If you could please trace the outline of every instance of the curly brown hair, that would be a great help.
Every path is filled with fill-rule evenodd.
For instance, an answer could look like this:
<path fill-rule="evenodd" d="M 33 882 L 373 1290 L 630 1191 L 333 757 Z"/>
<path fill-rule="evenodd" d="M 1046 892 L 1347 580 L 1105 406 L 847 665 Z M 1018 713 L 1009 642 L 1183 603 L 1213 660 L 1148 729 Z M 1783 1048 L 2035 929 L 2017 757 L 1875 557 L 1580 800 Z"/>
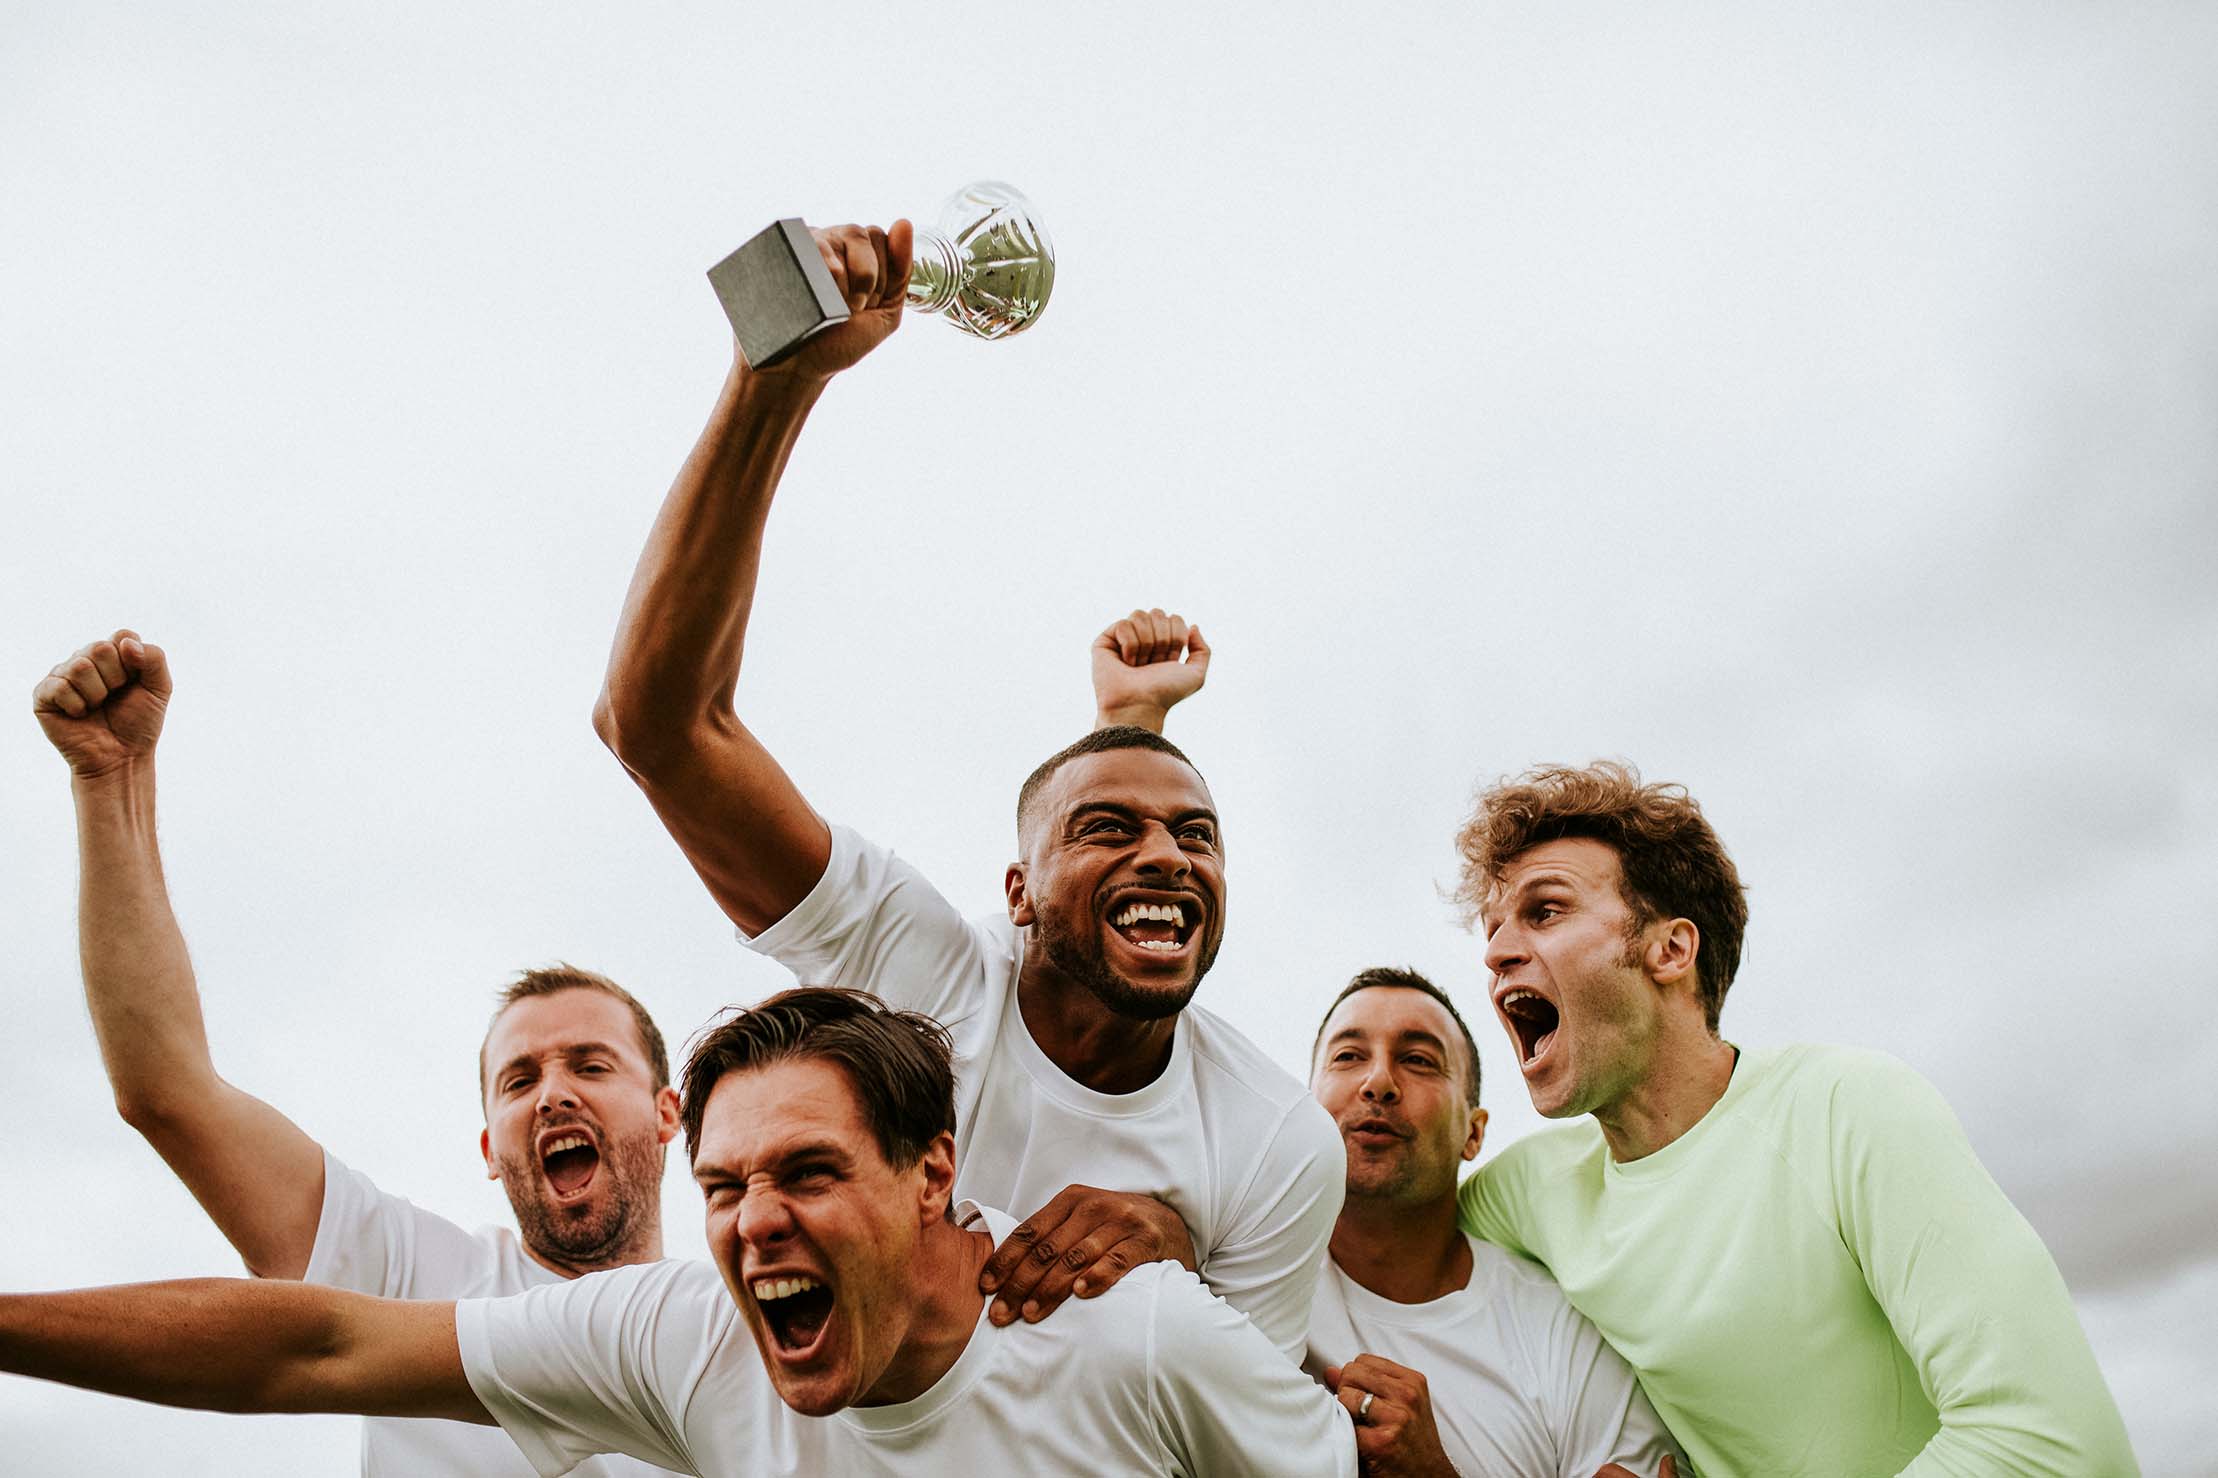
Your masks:
<path fill-rule="evenodd" d="M 1621 859 L 1623 897 L 1639 928 L 1658 919 L 1687 918 L 1698 929 L 1697 990 L 1710 1031 L 1716 1032 L 1723 1001 L 1738 969 L 1747 921 L 1745 893 L 1737 869 L 1697 804 L 1680 784 L 1644 783 L 1635 767 L 1620 762 L 1599 761 L 1582 768 L 1543 766 L 1483 790 L 1455 842 L 1464 862 L 1455 894 L 1468 926 L 1478 918 L 1490 890 L 1513 859 L 1536 845 L 1563 838 L 1590 838 L 1610 845 Z"/>

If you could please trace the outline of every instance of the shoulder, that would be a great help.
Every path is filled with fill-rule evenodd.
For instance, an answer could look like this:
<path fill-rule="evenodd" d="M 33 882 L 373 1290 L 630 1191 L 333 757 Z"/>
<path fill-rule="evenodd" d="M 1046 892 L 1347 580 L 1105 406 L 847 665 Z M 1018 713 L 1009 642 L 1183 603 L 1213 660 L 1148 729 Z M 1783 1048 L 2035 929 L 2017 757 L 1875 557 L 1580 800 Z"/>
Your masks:
<path fill-rule="evenodd" d="M 1744 1064 L 1760 1075 L 1752 1086 L 1755 1097 L 1772 1099 L 1775 1105 L 1801 1113 L 1822 1113 L 1830 1128 L 1849 1131 L 1891 1122 L 1954 1122 L 1942 1096 L 1924 1076 L 1892 1054 L 1865 1048 L 1817 1044 L 1793 1044 L 1744 1052 Z"/>
<path fill-rule="evenodd" d="M 1592 1159 L 1604 1149 L 1600 1131 L 1591 1118 L 1582 1118 L 1576 1122 L 1548 1127 L 1509 1144 L 1481 1166 L 1465 1183 L 1482 1182 L 1494 1187 L 1516 1182 L 1550 1179 L 1583 1161 Z"/>
<path fill-rule="evenodd" d="M 1192 1069 L 1198 1085 L 1221 1097 L 1249 1105 L 1276 1120 L 1303 1103 L 1315 1103 L 1305 1086 L 1237 1028 L 1204 1008 L 1190 1005 L 1183 1010 L 1191 1041 Z"/>

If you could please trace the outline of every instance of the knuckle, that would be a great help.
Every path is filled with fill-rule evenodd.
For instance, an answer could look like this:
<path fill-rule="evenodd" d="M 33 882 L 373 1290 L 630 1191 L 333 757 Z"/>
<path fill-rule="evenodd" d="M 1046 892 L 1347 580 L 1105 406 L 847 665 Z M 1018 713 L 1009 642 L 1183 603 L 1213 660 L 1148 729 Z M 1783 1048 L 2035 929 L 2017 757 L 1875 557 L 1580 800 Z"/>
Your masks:
<path fill-rule="evenodd" d="M 1074 1271 L 1083 1270 L 1095 1260 L 1091 1253 L 1083 1245 L 1074 1247 L 1063 1253 L 1060 1259 L 1063 1265 Z"/>
<path fill-rule="evenodd" d="M 1036 1243 L 1032 1250 L 1032 1259 L 1044 1265 L 1053 1263 L 1059 1255 L 1058 1250 L 1050 1242 L 1043 1240 Z"/>

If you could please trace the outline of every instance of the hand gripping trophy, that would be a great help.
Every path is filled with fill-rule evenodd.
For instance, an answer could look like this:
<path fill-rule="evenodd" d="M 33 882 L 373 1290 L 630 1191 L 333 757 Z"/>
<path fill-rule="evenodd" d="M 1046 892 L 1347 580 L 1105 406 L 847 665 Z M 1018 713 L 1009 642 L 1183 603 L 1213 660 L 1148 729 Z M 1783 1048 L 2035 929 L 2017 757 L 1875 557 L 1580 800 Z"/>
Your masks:
<path fill-rule="evenodd" d="M 987 340 L 1004 337 L 1029 328 L 1045 307 L 1054 281 L 1054 250 L 1030 203 L 1010 185 L 982 180 L 956 191 L 942 206 L 934 228 L 918 228 L 905 300 L 908 308 L 943 316 L 966 332 Z M 847 320 L 850 314 L 803 221 L 791 218 L 774 222 L 709 270 L 708 276 L 732 324 L 748 364 L 756 368 L 769 366 L 822 330 Z"/>

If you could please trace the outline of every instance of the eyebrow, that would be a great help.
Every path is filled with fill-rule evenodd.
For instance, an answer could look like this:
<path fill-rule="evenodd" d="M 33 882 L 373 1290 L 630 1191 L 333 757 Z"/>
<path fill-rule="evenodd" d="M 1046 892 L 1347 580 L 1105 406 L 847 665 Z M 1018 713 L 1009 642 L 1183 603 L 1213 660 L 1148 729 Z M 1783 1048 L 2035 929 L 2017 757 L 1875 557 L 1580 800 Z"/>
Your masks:
<path fill-rule="evenodd" d="M 613 1045 L 598 1040 L 568 1044 L 559 1049 L 559 1055 L 572 1062 L 594 1055 L 616 1057 L 620 1055 Z M 536 1067 L 544 1054 L 521 1053 L 511 1058 L 492 1073 L 491 1081 L 497 1083 L 519 1068 Z"/>
<path fill-rule="evenodd" d="M 752 1169 L 768 1172 L 780 1170 L 796 1161 L 821 1158 L 834 1162 L 842 1169 L 849 1168 L 854 1162 L 845 1144 L 837 1138 L 821 1136 L 780 1147 Z M 697 1183 L 705 1179 L 736 1180 L 743 1178 L 737 1171 L 719 1161 L 697 1161 L 693 1167 L 693 1176 Z"/>
<path fill-rule="evenodd" d="M 1106 814 L 1129 820 L 1141 819 L 1141 813 L 1134 808 L 1117 802 L 1095 800 L 1081 803 L 1073 808 L 1066 817 L 1066 825 L 1091 815 Z M 1205 807 L 1192 807 L 1172 814 L 1171 824 L 1181 824 L 1195 820 L 1206 820 L 1213 825 L 1218 824 L 1218 817 L 1212 809 Z"/>
<path fill-rule="evenodd" d="M 1436 1034 L 1426 1030 L 1413 1028 L 1395 1034 L 1393 1039 L 1396 1045 L 1415 1044 L 1429 1045 L 1447 1053 L 1447 1043 Z M 1325 1046 L 1331 1046 L 1350 1039 L 1361 1039 L 1368 1035 L 1363 1028 L 1351 1025 L 1336 1032 L 1326 1039 Z"/>

